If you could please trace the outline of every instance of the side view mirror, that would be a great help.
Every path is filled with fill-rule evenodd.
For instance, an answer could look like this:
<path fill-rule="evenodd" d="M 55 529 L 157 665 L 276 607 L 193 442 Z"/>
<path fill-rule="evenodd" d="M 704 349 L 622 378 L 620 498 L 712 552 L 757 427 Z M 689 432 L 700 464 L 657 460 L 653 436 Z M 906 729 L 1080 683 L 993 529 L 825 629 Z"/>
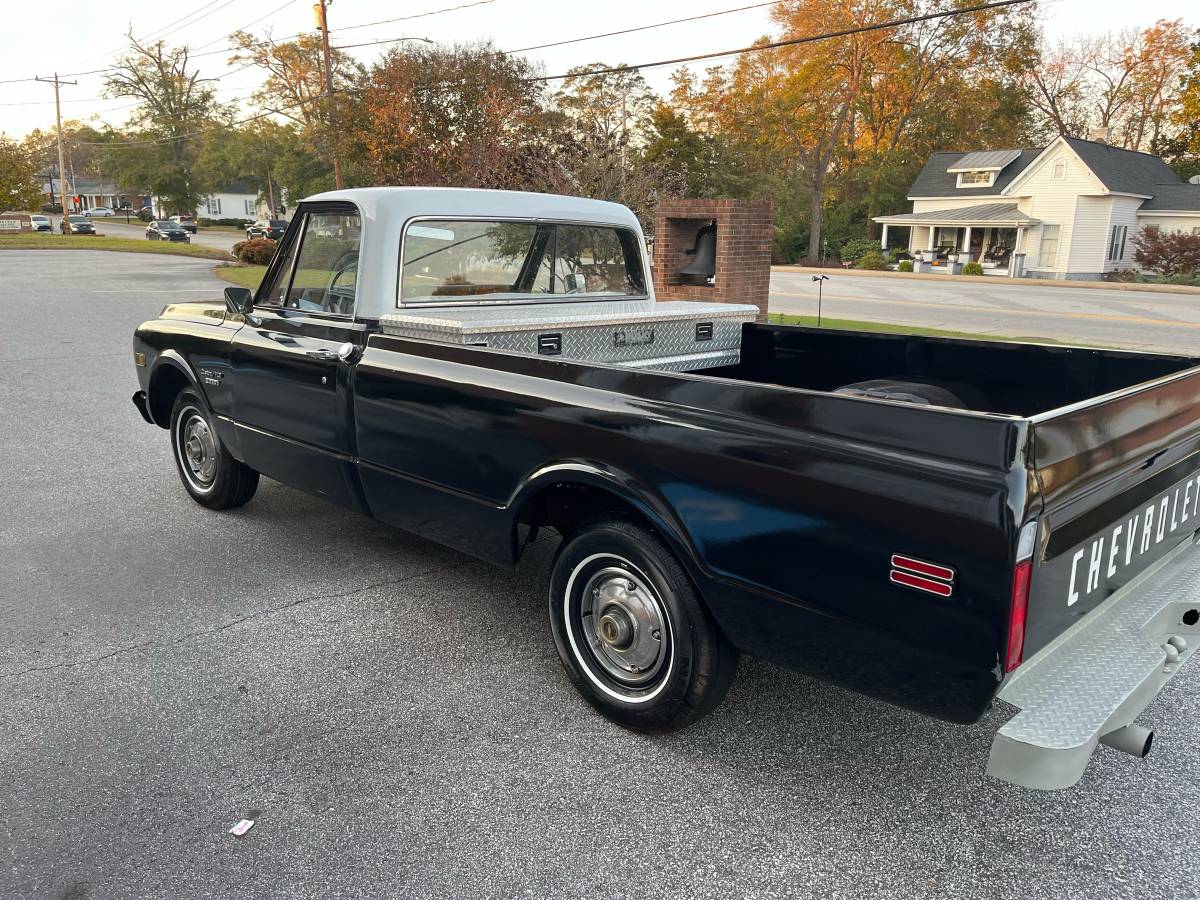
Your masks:
<path fill-rule="evenodd" d="M 245 316 L 250 314 L 253 308 L 253 294 L 248 288 L 237 286 L 229 286 L 224 289 L 224 298 L 227 309 L 233 314 Z"/>

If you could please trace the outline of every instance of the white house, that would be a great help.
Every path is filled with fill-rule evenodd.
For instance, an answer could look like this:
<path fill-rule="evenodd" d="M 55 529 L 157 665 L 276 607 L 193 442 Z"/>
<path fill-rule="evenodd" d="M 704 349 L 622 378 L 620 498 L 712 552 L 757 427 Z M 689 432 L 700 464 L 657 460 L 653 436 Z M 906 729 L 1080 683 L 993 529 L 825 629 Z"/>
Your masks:
<path fill-rule="evenodd" d="M 216 219 L 223 218 L 242 219 L 251 221 L 269 216 L 266 201 L 261 202 L 257 191 L 244 182 L 235 182 L 217 191 L 206 195 L 193 214 L 196 218 L 207 218 Z M 159 216 L 168 216 L 174 213 L 165 208 L 160 198 L 155 197 L 153 206 Z"/>
<path fill-rule="evenodd" d="M 875 217 L 882 226 L 881 246 L 888 248 L 889 229 L 903 226 L 909 230 L 907 249 L 919 258 L 933 261 L 933 271 L 948 271 L 950 259 L 981 262 L 987 272 L 1059 279 L 1098 279 L 1106 272 L 1134 267 L 1132 238 L 1139 228 L 1148 225 L 1200 234 L 1200 184 L 1184 183 L 1160 157 L 1087 140 L 1060 137 L 1044 148 L 934 153 L 922 170 L 907 194 L 913 205 L 912 213 Z"/>

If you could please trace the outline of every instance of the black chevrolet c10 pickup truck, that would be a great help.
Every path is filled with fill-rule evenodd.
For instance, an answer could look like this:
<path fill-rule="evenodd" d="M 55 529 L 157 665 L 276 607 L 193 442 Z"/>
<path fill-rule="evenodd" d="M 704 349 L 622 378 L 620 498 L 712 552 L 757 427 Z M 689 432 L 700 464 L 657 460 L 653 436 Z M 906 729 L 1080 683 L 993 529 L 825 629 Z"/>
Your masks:
<path fill-rule="evenodd" d="M 448 189 L 380 188 L 334 192 L 301 203 L 257 292 L 229 287 L 224 302 L 174 304 L 135 331 L 136 405 L 146 420 L 167 430 L 183 486 L 202 506 L 224 510 L 250 501 L 261 474 L 498 564 L 512 566 L 540 529 L 562 535 L 550 580 L 550 628 L 568 675 L 594 707 L 629 728 L 651 732 L 682 728 L 721 701 L 742 651 L 955 723 L 974 723 L 1000 698 L 1013 714 L 993 740 L 988 772 L 1029 788 L 1063 788 L 1079 779 L 1098 742 L 1142 756 L 1153 733 L 1133 722 L 1193 651 L 1200 631 L 1200 359 L 1109 350 L 833 331 L 755 323 L 741 307 L 655 303 L 641 230 L 624 207 L 576 198 Z"/>

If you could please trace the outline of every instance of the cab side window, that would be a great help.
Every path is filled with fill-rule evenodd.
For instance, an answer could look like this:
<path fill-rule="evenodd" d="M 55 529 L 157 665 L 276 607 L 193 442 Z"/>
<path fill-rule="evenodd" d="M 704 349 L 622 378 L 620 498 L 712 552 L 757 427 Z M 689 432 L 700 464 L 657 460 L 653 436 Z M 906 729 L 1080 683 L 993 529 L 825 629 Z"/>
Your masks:
<path fill-rule="evenodd" d="M 275 275 L 275 280 L 269 289 L 263 292 L 262 296 L 257 302 L 260 306 L 282 307 L 292 273 L 297 249 L 299 245 L 299 240 L 293 240 Z"/>

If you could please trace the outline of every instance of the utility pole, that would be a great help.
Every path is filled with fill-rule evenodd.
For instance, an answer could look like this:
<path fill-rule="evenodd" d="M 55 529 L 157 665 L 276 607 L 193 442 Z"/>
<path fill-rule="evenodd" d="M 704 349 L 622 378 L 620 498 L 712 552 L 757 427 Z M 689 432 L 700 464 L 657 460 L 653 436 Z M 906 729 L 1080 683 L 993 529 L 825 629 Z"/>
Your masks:
<path fill-rule="evenodd" d="M 62 131 L 60 93 L 59 89 L 62 84 L 77 85 L 77 81 L 61 81 L 56 72 L 51 80 L 35 76 L 35 80 L 54 84 L 56 111 L 56 118 L 60 187 L 60 196 L 63 213 L 63 222 L 62 229 L 63 233 L 68 235 L 72 233 L 66 197 L 66 176 L 65 157 Z M 51 178 L 51 188 L 53 183 Z"/>
<path fill-rule="evenodd" d="M 319 0 L 314 6 L 314 12 L 317 17 L 317 23 L 321 33 L 324 68 L 325 92 L 327 107 L 327 138 L 332 156 L 336 190 L 344 187 L 340 160 L 336 146 L 333 84 L 327 15 L 327 8 L 331 0 Z"/>

